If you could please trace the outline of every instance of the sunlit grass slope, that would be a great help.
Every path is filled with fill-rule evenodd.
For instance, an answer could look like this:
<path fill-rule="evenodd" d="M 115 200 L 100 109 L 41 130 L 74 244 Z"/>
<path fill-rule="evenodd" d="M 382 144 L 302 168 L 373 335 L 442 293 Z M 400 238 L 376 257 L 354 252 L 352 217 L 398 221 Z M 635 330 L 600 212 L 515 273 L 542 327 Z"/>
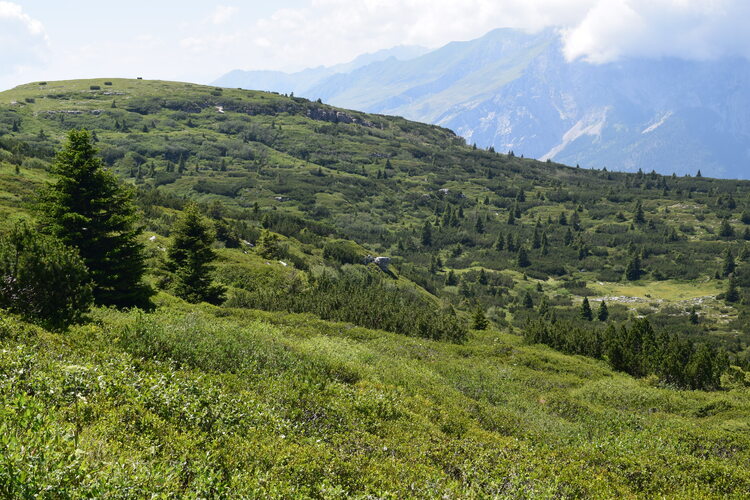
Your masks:
<path fill-rule="evenodd" d="M 46 496 L 165 497 L 316 497 L 367 496 L 399 498 L 476 497 L 745 497 L 750 486 L 750 393 L 733 391 L 710 393 L 660 389 L 611 371 L 601 362 L 559 354 L 546 348 L 521 345 L 518 337 L 493 331 L 475 332 L 465 345 L 432 342 L 299 316 L 186 305 L 162 294 L 159 311 L 149 314 L 96 310 L 92 323 L 63 334 L 50 333 L 6 317 L 0 320 L 0 493 L 13 497 Z"/>

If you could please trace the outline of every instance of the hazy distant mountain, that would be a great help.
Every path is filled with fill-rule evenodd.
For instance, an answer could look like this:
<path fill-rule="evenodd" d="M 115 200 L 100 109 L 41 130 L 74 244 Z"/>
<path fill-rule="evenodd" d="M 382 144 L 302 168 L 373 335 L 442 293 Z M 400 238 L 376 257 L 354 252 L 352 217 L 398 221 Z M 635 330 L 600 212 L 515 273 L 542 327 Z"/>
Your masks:
<path fill-rule="evenodd" d="M 427 48 L 416 46 L 398 46 L 393 48 L 378 51 L 374 53 L 361 55 L 351 62 L 328 67 L 320 67 L 308 69 L 294 73 L 289 73 L 278 71 L 254 71 L 234 70 L 217 79 L 214 84 L 219 86 L 271 91 L 284 93 L 307 94 L 310 88 L 324 79 L 338 73 L 348 73 L 375 62 L 391 59 L 402 61 L 412 59 L 428 52 Z"/>
<path fill-rule="evenodd" d="M 630 171 L 654 169 L 663 173 L 694 173 L 700 168 L 705 175 L 750 178 L 750 63 L 743 59 L 698 62 L 678 60 L 631 60 L 601 65 L 566 61 L 561 53 L 559 37 L 551 30 L 532 35 L 502 28 L 469 42 L 454 42 L 436 50 L 405 60 L 389 58 L 338 70 L 321 78 L 307 80 L 308 87 L 266 83 L 249 87 L 293 92 L 311 98 L 321 98 L 329 104 L 371 112 L 400 115 L 445 126 L 464 136 L 469 143 L 538 158 L 552 158 L 563 163 Z"/>

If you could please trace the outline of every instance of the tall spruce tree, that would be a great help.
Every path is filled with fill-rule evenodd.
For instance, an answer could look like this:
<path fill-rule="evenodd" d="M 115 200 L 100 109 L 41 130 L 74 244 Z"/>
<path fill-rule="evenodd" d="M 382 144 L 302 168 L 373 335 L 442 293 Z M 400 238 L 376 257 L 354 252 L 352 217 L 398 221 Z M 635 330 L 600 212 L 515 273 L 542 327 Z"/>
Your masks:
<path fill-rule="evenodd" d="M 141 230 L 136 226 L 136 213 L 132 191 L 120 183 L 113 173 L 105 169 L 88 131 L 84 130 L 71 130 L 62 149 L 57 155 L 51 169 L 56 181 L 45 188 L 40 197 L 39 210 L 42 231 L 55 236 L 66 245 L 76 248 L 90 272 L 94 285 L 93 295 L 96 303 L 121 307 L 151 308 L 150 298 L 154 291 L 141 280 L 146 269 L 142 244 L 137 240 Z"/>
<path fill-rule="evenodd" d="M 167 254 L 168 260 L 166 266 L 172 275 L 172 287 L 176 295 L 191 303 L 206 302 L 217 304 L 223 300 L 225 288 L 212 282 L 213 263 L 217 256 L 210 246 L 216 238 L 208 222 L 200 213 L 197 205 L 191 203 L 186 206 L 181 216 L 176 223 L 173 232 L 173 241 L 168 250 Z"/>

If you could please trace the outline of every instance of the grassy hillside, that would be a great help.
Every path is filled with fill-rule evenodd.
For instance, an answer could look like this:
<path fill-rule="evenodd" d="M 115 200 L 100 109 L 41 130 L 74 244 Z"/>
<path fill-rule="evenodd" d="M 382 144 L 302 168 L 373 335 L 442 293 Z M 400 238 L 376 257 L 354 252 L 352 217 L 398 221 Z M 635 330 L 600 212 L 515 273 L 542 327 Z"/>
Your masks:
<path fill-rule="evenodd" d="M 67 130 L 84 126 L 93 132 L 106 165 L 136 188 L 153 286 L 165 287 L 163 260 L 174 223 L 187 200 L 197 200 L 217 231 L 217 279 L 230 289 L 222 307 L 188 305 L 161 291 L 155 313 L 94 310 L 90 322 L 64 332 L 50 333 L 7 316 L 0 320 L 0 394 L 5 404 L 0 491 L 22 497 L 47 486 L 70 495 L 139 497 L 152 490 L 175 496 L 250 496 L 515 497 L 740 496 L 748 490 L 748 311 L 744 291 L 750 284 L 750 183 L 703 178 L 591 171 L 470 148 L 450 131 L 401 119 L 338 109 L 290 96 L 169 82 L 103 79 L 32 83 L 0 94 L 0 213 L 5 218 L 31 216 L 34 197 Z M 688 385 L 659 371 L 667 356 L 619 366 L 612 357 L 611 343 L 636 331 L 645 316 L 689 376 L 702 345 L 715 354 L 714 376 L 710 392 L 680 390 Z M 589 321 L 580 317 L 584 298 L 596 312 L 601 301 L 608 305 L 609 317 Z M 491 320 L 489 330 L 469 330 L 470 318 L 479 311 Z M 740 290 L 740 301 L 725 300 L 730 277 Z M 366 255 L 390 257 L 387 270 L 365 260 Z M 530 342 L 537 340 L 586 357 L 570 356 Z"/>
<path fill-rule="evenodd" d="M 150 229 L 167 236 L 171 217 L 165 205 L 175 208 L 184 197 L 223 205 L 223 217 L 250 243 L 256 243 L 259 224 L 308 246 L 308 254 L 332 237 L 353 240 L 371 254 L 390 256 L 398 272 L 459 309 L 480 303 L 499 325 L 522 326 L 525 315 L 514 310 L 528 289 L 537 305 L 544 294 L 554 307 L 576 308 L 583 295 L 607 302 L 621 320 L 629 314 L 658 313 L 660 320 L 692 334 L 746 345 L 746 309 L 739 303 L 726 305 L 716 298 L 728 286 L 721 272 L 721 255 L 728 247 L 736 260 L 747 255 L 750 183 L 715 179 L 590 171 L 471 149 L 449 131 L 400 119 L 339 110 L 302 99 L 265 93 L 142 80 L 85 80 L 28 84 L 0 94 L 0 150 L 8 202 L 17 205 L 29 197 L 27 180 L 38 180 L 66 129 L 85 126 L 96 132 L 103 158 L 118 173 L 141 188 Z M 641 279 L 623 288 L 623 272 L 636 252 L 644 265 Z M 699 330 L 683 321 L 693 306 L 706 321 Z M 529 249 L 530 266 L 517 266 L 517 246 Z M 422 245 L 421 234 L 425 220 L 432 225 L 432 244 Z M 750 285 L 750 276 L 741 264 L 736 274 L 740 286 Z M 645 213 L 641 223 L 633 223 L 636 203 L 640 202 Z M 720 237 L 720 224 L 726 218 L 733 235 Z M 450 270 L 459 278 L 455 286 L 444 285 Z M 640 285 L 656 281 L 661 285 L 646 293 Z M 13 175 L 11 162 L 21 163 L 20 177 Z M 694 289 L 688 298 L 669 290 Z M 517 213 L 512 225 L 507 223 L 510 211 Z M 543 234 L 548 243 L 546 250 L 538 243 Z M 487 284 L 477 281 L 484 270 Z"/>
<path fill-rule="evenodd" d="M 491 495 L 521 497 L 743 497 L 749 487 L 748 391 L 713 393 L 672 391 L 611 372 L 602 362 L 562 355 L 546 348 L 522 346 L 517 336 L 496 332 L 478 332 L 464 345 L 420 340 L 297 316 L 224 308 L 186 306 L 164 296 L 154 314 L 96 311 L 93 322 L 58 336 L 6 319 L 0 320 L 3 349 L 0 358 L 3 440 L 0 479 L 4 494 L 27 496 L 44 489 L 74 497 L 89 495 L 135 497 L 151 494 L 199 496 L 339 497 L 344 495 L 390 497 L 485 497 Z"/>

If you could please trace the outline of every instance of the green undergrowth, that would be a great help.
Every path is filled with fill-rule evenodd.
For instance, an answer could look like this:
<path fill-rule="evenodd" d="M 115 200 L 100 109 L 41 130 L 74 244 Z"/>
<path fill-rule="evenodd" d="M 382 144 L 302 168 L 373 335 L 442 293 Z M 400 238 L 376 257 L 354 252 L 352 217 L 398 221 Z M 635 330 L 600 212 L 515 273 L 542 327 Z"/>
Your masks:
<path fill-rule="evenodd" d="M 662 389 L 609 370 L 603 362 L 561 354 L 543 347 L 523 345 L 519 337 L 494 331 L 472 332 L 465 345 L 437 342 L 320 320 L 306 315 L 187 305 L 162 293 L 156 313 L 94 310 L 91 323 L 57 335 L 5 316 L 0 319 L 0 495 L 8 497 L 210 497 L 313 497 L 372 496 L 384 498 L 489 497 L 743 497 L 750 487 L 749 448 L 750 396 L 747 391 L 700 392 Z"/>

